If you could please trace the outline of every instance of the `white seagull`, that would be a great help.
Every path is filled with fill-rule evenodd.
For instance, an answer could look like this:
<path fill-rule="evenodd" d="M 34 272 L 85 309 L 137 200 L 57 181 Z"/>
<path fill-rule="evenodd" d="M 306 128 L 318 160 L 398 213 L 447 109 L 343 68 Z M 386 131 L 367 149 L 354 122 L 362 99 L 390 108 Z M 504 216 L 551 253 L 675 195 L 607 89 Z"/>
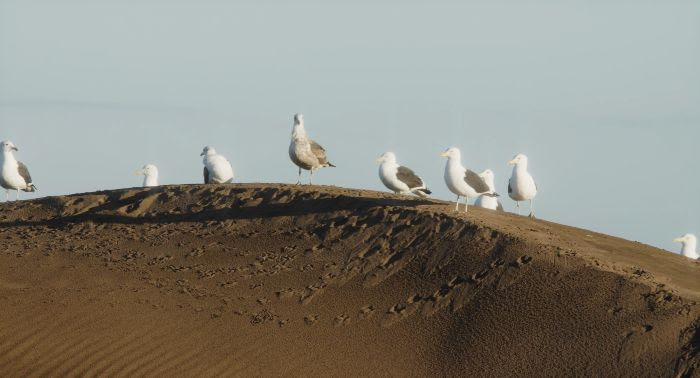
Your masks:
<path fill-rule="evenodd" d="M 223 156 L 217 153 L 215 149 L 211 146 L 205 146 L 200 156 L 204 156 L 203 161 L 204 167 L 203 171 L 204 181 L 205 184 L 219 184 L 232 182 L 234 176 L 233 169 L 229 161 Z"/>
<path fill-rule="evenodd" d="M 697 246 L 697 239 L 695 235 L 688 233 L 681 237 L 674 239 L 673 242 L 678 242 L 682 243 L 682 247 L 681 254 L 682 255 L 688 258 L 694 259 L 698 259 L 700 256 L 696 250 Z"/>
<path fill-rule="evenodd" d="M 379 175 L 380 179 L 385 186 L 397 194 L 407 194 L 412 193 L 422 197 L 427 197 L 432 193 L 427 188 L 422 178 L 418 176 L 410 169 L 404 166 L 400 166 L 397 162 L 395 154 L 391 152 L 385 152 L 377 161 L 379 164 Z"/>
<path fill-rule="evenodd" d="M 522 154 L 518 154 L 513 159 L 508 162 L 508 165 L 512 165 L 514 166 L 511 177 L 509 180 L 508 191 L 510 198 L 514 200 L 519 212 L 519 202 L 527 200 L 530 202 L 530 212 L 529 217 L 535 218 L 533 202 L 538 190 L 537 186 L 533 178 L 527 170 L 528 166 L 528 159 L 526 155 Z"/>
<path fill-rule="evenodd" d="M 154 187 L 159 185 L 158 180 L 159 175 L 158 170 L 156 166 L 152 164 L 147 164 L 142 167 L 144 168 L 138 169 L 135 173 L 135 175 L 140 176 L 144 176 L 142 187 Z"/>
<path fill-rule="evenodd" d="M 475 202 L 475 206 L 488 209 L 494 210 L 503 211 L 502 205 L 495 190 L 494 177 L 495 177 L 494 173 L 489 168 L 478 174 L 480 175 L 489 187 L 489 193 L 483 194 L 479 196 Z"/>
<path fill-rule="evenodd" d="M 0 141 L 2 148 L 2 160 L 0 166 L 0 184 L 6 191 L 6 201 L 9 200 L 9 191 L 14 189 L 17 193 L 16 199 L 19 200 L 19 191 L 30 192 L 35 192 L 37 189 L 33 182 L 26 165 L 16 160 L 12 151 L 18 151 L 18 148 L 10 141 Z"/>
<path fill-rule="evenodd" d="M 305 130 L 304 125 L 303 115 L 299 113 L 294 115 L 294 123 L 289 150 L 289 155 L 293 163 L 299 167 L 299 174 L 297 184 L 301 184 L 301 173 L 302 169 L 310 171 L 309 184 L 312 184 L 313 173 L 317 170 L 324 167 L 336 167 L 328 161 L 325 149 L 320 145 L 308 137 Z"/>
<path fill-rule="evenodd" d="M 484 179 L 474 172 L 465 168 L 461 162 L 461 153 L 458 148 L 452 147 L 441 154 L 442 157 L 447 157 L 448 159 L 445 167 L 444 178 L 448 188 L 457 196 L 455 211 L 459 209 L 459 198 L 465 196 L 465 212 L 467 212 L 469 198 L 477 197 L 482 194 L 489 193 L 490 189 Z"/>

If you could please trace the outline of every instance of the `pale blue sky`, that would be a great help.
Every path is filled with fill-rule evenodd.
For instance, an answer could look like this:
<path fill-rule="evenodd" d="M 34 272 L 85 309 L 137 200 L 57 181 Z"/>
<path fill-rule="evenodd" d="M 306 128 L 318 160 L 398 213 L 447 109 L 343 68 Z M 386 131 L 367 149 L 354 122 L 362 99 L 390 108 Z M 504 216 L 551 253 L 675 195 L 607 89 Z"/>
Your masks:
<path fill-rule="evenodd" d="M 686 232 L 700 233 L 700 179 L 697 172 L 700 125 L 700 1 L 418 1 L 356 2 L 344 6 L 330 1 L 272 2 L 268 1 L 24 1 L 0 0 L 0 139 L 11 139 L 20 147 L 19 158 L 27 163 L 43 196 L 140 185 L 132 171 L 150 161 L 160 167 L 162 183 L 191 183 L 201 181 L 200 148 L 210 143 L 233 162 L 238 182 L 295 182 L 296 170 L 286 155 L 294 112 L 304 112 L 309 134 L 325 146 L 337 168 L 324 170 L 316 176 L 316 183 L 382 190 L 374 160 L 387 149 L 396 152 L 400 161 L 423 176 L 438 198 L 453 200 L 442 180 L 444 160 L 437 155 L 450 145 L 462 148 L 465 165 L 475 170 L 492 168 L 507 209 L 515 208 L 505 194 L 510 169 L 504 164 L 517 152 L 526 153 L 541 190 L 535 204 L 541 218 L 612 234 L 677 251 L 671 239 Z"/>

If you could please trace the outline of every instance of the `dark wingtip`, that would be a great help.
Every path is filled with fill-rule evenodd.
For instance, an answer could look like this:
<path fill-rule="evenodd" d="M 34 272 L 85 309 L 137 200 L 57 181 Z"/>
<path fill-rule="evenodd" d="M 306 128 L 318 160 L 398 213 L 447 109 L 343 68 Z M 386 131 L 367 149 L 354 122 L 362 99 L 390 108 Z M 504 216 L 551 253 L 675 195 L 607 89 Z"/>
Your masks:
<path fill-rule="evenodd" d="M 327 162 L 328 166 L 329 167 L 337 167 L 335 165 L 329 162 L 328 164 Z"/>
<path fill-rule="evenodd" d="M 427 194 L 429 195 L 432 194 L 432 190 L 431 192 L 430 190 L 426 188 L 427 189 L 423 189 L 422 191 Z"/>

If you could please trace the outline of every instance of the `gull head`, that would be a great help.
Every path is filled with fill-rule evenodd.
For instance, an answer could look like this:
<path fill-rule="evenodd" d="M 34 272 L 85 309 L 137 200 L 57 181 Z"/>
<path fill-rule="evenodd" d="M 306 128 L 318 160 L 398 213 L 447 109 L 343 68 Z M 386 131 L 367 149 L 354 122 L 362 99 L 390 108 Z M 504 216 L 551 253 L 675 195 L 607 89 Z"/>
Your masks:
<path fill-rule="evenodd" d="M 489 169 L 487 169 L 478 174 L 481 177 L 486 181 L 493 180 L 495 176 L 493 171 Z"/>
<path fill-rule="evenodd" d="M 9 141 L 3 141 L 1 142 L 0 143 L 2 144 L 2 148 L 3 152 L 19 151 L 18 150 L 18 149 L 14 144 L 13 142 Z"/>
<path fill-rule="evenodd" d="M 137 170 L 134 175 L 141 176 L 152 176 L 157 174 L 158 170 L 156 166 L 152 164 L 147 164 L 142 167 L 142 168 Z"/>
<path fill-rule="evenodd" d="M 297 124 L 301 124 L 304 122 L 304 118 L 302 113 L 296 113 L 294 116 L 294 123 Z"/>
<path fill-rule="evenodd" d="M 216 154 L 216 150 L 211 146 L 205 146 L 200 156 L 209 156 L 214 155 Z"/>
<path fill-rule="evenodd" d="M 673 239 L 673 242 L 686 244 L 689 243 L 696 243 L 697 239 L 695 235 L 689 233 L 680 237 Z"/>
<path fill-rule="evenodd" d="M 527 164 L 528 160 L 527 156 L 521 153 L 519 154 L 518 154 L 511 160 L 507 162 L 508 165 L 512 165 Z"/>
<path fill-rule="evenodd" d="M 455 147 L 450 147 L 441 154 L 440 156 L 445 157 L 449 159 L 460 159 L 461 155 L 461 153 L 459 149 Z"/>
<path fill-rule="evenodd" d="M 377 160 L 378 163 L 385 163 L 383 162 L 392 163 L 396 163 L 396 157 L 394 153 L 392 152 L 384 152 Z"/>

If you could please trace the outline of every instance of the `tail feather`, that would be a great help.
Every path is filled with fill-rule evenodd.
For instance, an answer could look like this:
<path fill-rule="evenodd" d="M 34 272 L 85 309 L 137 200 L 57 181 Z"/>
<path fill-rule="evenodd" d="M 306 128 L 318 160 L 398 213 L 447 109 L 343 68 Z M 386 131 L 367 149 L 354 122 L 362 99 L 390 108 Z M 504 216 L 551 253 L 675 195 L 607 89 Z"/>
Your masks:
<path fill-rule="evenodd" d="M 23 189 L 22 190 L 22 191 L 27 192 L 34 192 L 38 191 L 38 188 L 32 183 L 31 183 L 27 185 L 27 188 Z"/>
<path fill-rule="evenodd" d="M 418 189 L 414 189 L 413 192 L 414 193 L 422 197 L 428 197 L 428 196 L 433 193 L 428 189 L 426 188 L 416 188 Z"/>

